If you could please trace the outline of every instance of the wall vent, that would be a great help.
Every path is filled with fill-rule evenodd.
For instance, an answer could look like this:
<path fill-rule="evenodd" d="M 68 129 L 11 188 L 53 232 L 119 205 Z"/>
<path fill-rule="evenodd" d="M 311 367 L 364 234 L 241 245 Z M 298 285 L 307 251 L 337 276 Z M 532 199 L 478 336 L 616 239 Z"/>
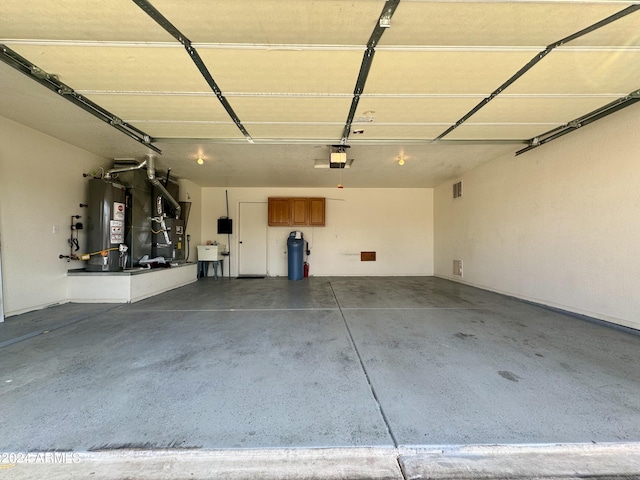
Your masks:
<path fill-rule="evenodd" d="M 458 182 L 454 184 L 453 185 L 453 198 L 459 198 L 463 196 L 462 180 Z"/>
<path fill-rule="evenodd" d="M 453 260 L 453 275 L 456 276 L 462 277 L 463 275 L 463 260 Z"/>

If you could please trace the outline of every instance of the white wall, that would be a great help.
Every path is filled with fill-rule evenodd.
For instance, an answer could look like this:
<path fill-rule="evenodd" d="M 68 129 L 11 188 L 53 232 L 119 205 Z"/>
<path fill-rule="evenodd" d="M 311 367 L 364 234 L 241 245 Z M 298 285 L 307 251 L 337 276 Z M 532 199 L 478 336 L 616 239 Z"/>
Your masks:
<path fill-rule="evenodd" d="M 464 198 L 452 200 L 452 180 L 435 189 L 435 274 L 452 280 L 452 259 L 464 260 L 464 282 L 529 300 L 640 329 L 640 134 L 640 104 L 626 109 L 520 156 L 504 156 L 470 172 L 463 177 Z"/>
<path fill-rule="evenodd" d="M 67 301 L 67 290 L 66 273 L 69 268 L 78 268 L 81 262 L 71 263 L 59 259 L 58 254 L 69 254 L 68 238 L 70 233 L 71 215 L 83 215 L 78 221 L 86 221 L 86 209 L 80 209 L 79 204 L 86 201 L 85 189 L 86 181 L 81 174 L 106 163 L 104 159 L 0 116 L 0 232 L 2 236 L 2 265 L 5 314 L 9 316 L 49 305 Z M 59 234 L 53 234 L 53 225 L 59 226 Z"/>
<path fill-rule="evenodd" d="M 268 227 L 268 276 L 287 276 L 286 241 L 290 231 L 298 230 L 302 231 L 312 253 L 309 259 L 311 275 L 323 276 L 368 275 L 433 275 L 433 189 L 339 189 L 335 188 L 315 189 L 273 188 L 228 188 L 229 215 L 234 221 L 234 233 L 231 237 L 231 275 L 237 275 L 238 202 L 265 202 L 271 196 L 326 197 L 326 227 Z M 226 215 L 225 188 L 202 188 L 202 241 L 209 240 L 227 244 L 227 235 L 217 235 L 217 218 Z M 376 262 L 360 262 L 360 251 L 377 251 Z"/>

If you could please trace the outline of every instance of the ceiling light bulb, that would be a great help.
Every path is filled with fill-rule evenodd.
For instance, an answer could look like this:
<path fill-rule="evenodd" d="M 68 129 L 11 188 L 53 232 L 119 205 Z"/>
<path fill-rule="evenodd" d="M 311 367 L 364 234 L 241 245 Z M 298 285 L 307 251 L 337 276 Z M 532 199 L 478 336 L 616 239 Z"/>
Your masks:
<path fill-rule="evenodd" d="M 198 157 L 197 159 L 197 163 L 200 165 L 203 165 L 204 161 L 202 157 Z"/>
<path fill-rule="evenodd" d="M 398 165 L 402 165 L 400 166 L 404 165 L 405 162 L 403 158 L 400 158 L 398 163 L 400 164 Z"/>

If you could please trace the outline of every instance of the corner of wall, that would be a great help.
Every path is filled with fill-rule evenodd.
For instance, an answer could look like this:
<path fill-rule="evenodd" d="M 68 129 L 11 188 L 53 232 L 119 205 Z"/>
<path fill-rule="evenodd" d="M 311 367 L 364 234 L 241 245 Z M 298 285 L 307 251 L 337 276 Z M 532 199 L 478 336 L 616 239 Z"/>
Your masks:
<path fill-rule="evenodd" d="M 637 166 L 640 137 L 636 133 L 640 127 L 639 104 L 618 112 L 520 156 L 504 155 L 464 174 L 464 198 L 452 199 L 452 179 L 436 187 L 434 192 L 435 258 L 435 275 L 572 312 L 625 325 L 637 324 L 637 313 L 640 309 L 640 297 L 633 292 L 640 291 L 640 258 L 637 254 L 637 240 L 640 236 L 640 224 L 629 220 L 640 217 L 640 204 L 637 200 L 637 189 L 629 187 L 640 184 L 640 170 Z M 463 278 L 452 276 L 454 259 L 464 260 Z"/>
<path fill-rule="evenodd" d="M 85 215 L 79 204 L 86 203 L 86 182 L 82 175 L 83 171 L 94 169 L 104 164 L 105 159 L 0 116 L 0 224 L 2 238 L 4 287 L 3 295 L 5 315 L 9 316 L 68 301 L 67 280 L 66 271 L 74 266 L 58 256 L 62 254 L 69 254 L 69 240 L 72 215 Z M 23 161 L 26 148 L 32 161 L 27 163 Z M 79 238 L 82 246 L 82 230 Z"/>

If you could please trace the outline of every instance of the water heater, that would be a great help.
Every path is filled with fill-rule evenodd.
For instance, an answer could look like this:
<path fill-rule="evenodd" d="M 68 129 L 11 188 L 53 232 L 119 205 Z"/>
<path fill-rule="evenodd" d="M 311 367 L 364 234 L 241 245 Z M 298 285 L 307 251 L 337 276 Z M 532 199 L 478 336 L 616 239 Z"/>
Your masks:
<path fill-rule="evenodd" d="M 86 266 L 86 271 L 101 272 L 110 272 L 123 270 L 120 260 L 119 246 L 125 243 L 125 187 L 116 183 L 108 182 L 98 179 L 90 179 L 89 184 L 87 226 L 87 250 L 92 254 Z"/>

